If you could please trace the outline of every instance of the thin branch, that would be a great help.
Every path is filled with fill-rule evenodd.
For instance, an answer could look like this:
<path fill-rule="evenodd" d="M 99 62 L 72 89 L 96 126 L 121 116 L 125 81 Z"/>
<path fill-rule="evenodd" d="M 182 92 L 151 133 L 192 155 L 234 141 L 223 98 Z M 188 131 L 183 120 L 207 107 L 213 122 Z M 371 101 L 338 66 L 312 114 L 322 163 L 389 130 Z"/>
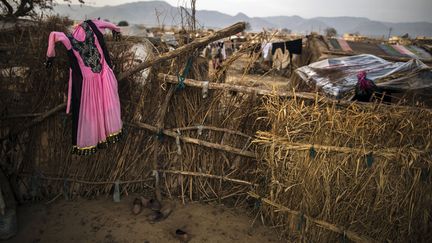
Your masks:
<path fill-rule="evenodd" d="M 258 185 L 247 181 L 236 179 L 229 178 L 227 177 L 214 175 L 198 172 L 179 171 L 177 170 L 159 170 L 159 172 L 164 173 L 181 175 L 190 176 L 202 177 L 216 179 L 227 181 L 243 185 L 252 186 L 258 186 Z"/>
<path fill-rule="evenodd" d="M 8 14 L 7 15 L 9 16 L 13 14 L 13 9 L 11 5 L 9 4 L 7 0 L 1 0 L 1 1 L 6 7 L 8 11 Z"/>
<path fill-rule="evenodd" d="M 256 158 L 255 152 L 249 151 L 245 151 L 241 149 L 235 148 L 230 146 L 213 143 L 198 139 L 192 138 L 186 136 L 178 135 L 177 133 L 167 130 L 163 130 L 162 133 L 167 136 L 174 138 L 178 136 L 180 140 L 186 143 L 194 144 L 202 146 L 227 152 L 251 158 Z M 135 122 L 137 123 L 129 124 L 130 125 L 134 127 L 146 129 L 155 133 L 156 133 L 160 132 L 158 128 L 151 125 L 139 122 Z"/>
<path fill-rule="evenodd" d="M 338 226 L 322 220 L 315 219 L 310 216 L 306 215 L 299 211 L 292 210 L 282 205 L 276 203 L 266 198 L 261 197 L 255 193 L 249 191 L 248 195 L 261 201 L 275 208 L 276 208 L 275 212 L 285 212 L 299 217 L 302 216 L 307 220 L 314 223 L 318 226 L 331 231 L 345 235 L 349 239 L 355 242 L 377 242 L 369 237 L 360 235 L 355 232 L 349 230 L 345 230 L 344 227 Z"/>

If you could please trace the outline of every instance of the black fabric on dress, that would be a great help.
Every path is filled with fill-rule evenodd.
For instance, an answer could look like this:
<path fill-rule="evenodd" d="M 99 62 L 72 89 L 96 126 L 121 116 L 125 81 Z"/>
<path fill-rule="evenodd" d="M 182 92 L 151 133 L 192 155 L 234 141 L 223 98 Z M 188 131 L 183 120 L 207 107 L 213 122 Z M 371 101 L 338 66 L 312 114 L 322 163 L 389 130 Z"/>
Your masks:
<path fill-rule="evenodd" d="M 68 34 L 67 36 L 71 44 L 73 49 L 78 52 L 82 59 L 85 66 L 91 68 L 92 72 L 96 73 L 100 73 L 102 69 L 102 65 L 100 61 L 101 60 L 101 56 L 96 46 L 94 34 L 93 30 L 89 26 L 88 22 L 83 22 L 80 26 L 84 29 L 85 33 L 85 37 L 84 41 L 79 41 L 74 38 L 72 34 Z"/>
<path fill-rule="evenodd" d="M 83 78 L 79 64 L 77 59 L 74 54 L 72 48 L 66 52 L 69 58 L 69 62 L 72 74 L 72 92 L 71 102 L 72 124 L 72 143 L 75 147 L 77 144 L 77 137 L 79 118 L 80 106 L 81 100 L 82 84 Z"/>
<path fill-rule="evenodd" d="M 102 49 L 105 59 L 105 60 L 110 68 L 114 67 L 112 65 L 112 64 L 108 50 L 106 46 L 105 40 L 103 35 L 99 30 L 95 24 L 90 20 L 85 21 L 87 22 L 90 27 L 93 31 L 97 38 Z"/>

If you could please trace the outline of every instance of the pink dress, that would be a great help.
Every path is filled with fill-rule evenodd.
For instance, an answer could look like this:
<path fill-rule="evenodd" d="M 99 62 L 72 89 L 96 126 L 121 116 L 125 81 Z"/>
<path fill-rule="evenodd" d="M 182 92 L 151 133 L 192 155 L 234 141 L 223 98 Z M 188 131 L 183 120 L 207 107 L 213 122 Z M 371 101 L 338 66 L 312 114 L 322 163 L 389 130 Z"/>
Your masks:
<path fill-rule="evenodd" d="M 47 57 L 51 58 L 55 56 L 55 43 L 59 41 L 63 43 L 67 50 L 70 63 L 70 75 L 68 89 L 67 113 L 72 112 L 72 140 L 73 148 L 72 152 L 81 155 L 86 155 L 94 153 L 99 148 L 103 148 L 112 143 L 118 142 L 122 134 L 122 125 L 117 81 L 112 69 L 111 63 L 102 32 L 107 28 L 112 30 L 119 31 L 120 29 L 113 24 L 104 21 L 96 20 L 88 20 L 83 22 L 75 28 L 72 34 L 66 34 L 62 32 L 51 32 L 49 38 Z"/>

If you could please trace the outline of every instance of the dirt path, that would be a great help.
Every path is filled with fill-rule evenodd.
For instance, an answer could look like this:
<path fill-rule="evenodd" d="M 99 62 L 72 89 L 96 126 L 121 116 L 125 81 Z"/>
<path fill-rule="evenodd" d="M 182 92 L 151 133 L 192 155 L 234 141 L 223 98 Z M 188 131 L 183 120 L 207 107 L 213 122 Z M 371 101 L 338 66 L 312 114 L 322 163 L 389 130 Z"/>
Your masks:
<path fill-rule="evenodd" d="M 280 242 L 273 230 L 260 226 L 256 223 L 253 229 L 250 227 L 252 220 L 244 214 L 225 207 L 205 205 L 198 203 L 192 203 L 185 206 L 177 203 L 174 212 L 165 220 L 155 224 L 150 224 L 147 220 L 146 214 L 150 211 L 144 211 L 136 217 L 131 214 L 131 204 L 134 197 L 130 196 L 115 204 L 110 197 L 92 201 L 81 199 L 71 202 L 60 200 L 50 205 L 42 203 L 18 208 L 18 220 L 19 230 L 18 235 L 7 242 L 108 242 L 112 243 L 117 242 L 179 242 L 172 236 L 176 229 L 181 228 L 192 235 L 191 243 L 196 242 L 219 242 L 223 243 L 234 242 L 255 242 L 259 243 L 268 242 Z"/>
<path fill-rule="evenodd" d="M 289 82 L 289 78 L 283 77 L 279 75 L 271 74 L 262 75 L 244 74 L 243 68 L 247 66 L 250 61 L 246 56 L 243 56 L 236 61 L 229 67 L 226 83 L 230 83 L 247 86 L 256 87 L 263 89 L 274 90 L 286 91 L 291 90 Z"/>

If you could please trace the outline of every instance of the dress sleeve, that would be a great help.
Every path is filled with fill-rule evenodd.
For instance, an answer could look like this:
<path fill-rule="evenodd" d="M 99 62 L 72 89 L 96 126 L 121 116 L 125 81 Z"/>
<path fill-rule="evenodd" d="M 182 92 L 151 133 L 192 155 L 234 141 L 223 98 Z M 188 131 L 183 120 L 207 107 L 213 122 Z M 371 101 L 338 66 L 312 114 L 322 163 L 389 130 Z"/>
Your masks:
<path fill-rule="evenodd" d="M 107 28 L 111 30 L 116 30 L 114 31 L 120 32 L 120 28 L 114 24 L 112 23 L 100 20 L 92 20 L 92 21 L 99 29 L 102 33 Z"/>
<path fill-rule="evenodd" d="M 59 41 L 63 43 L 63 44 L 67 50 L 70 50 L 72 47 L 70 42 L 66 35 L 62 32 L 51 32 L 49 36 L 47 53 L 47 57 L 55 57 L 56 53 L 55 52 L 55 43 Z"/>

